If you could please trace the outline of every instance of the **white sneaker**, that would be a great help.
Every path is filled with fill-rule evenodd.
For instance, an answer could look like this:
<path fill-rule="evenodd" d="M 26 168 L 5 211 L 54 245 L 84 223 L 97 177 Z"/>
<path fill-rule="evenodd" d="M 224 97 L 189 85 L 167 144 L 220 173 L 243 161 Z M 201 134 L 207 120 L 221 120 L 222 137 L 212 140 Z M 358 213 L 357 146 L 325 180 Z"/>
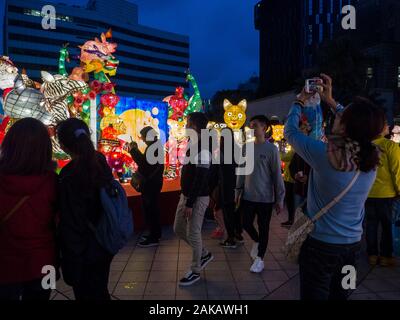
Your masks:
<path fill-rule="evenodd" d="M 250 252 L 250 255 L 253 260 L 257 258 L 258 254 L 258 251 L 259 243 L 254 243 L 252 248 Z"/>
<path fill-rule="evenodd" d="M 260 257 L 256 257 L 256 258 L 253 263 L 250 269 L 251 272 L 255 273 L 259 273 L 263 271 L 264 267 L 264 262 Z"/>

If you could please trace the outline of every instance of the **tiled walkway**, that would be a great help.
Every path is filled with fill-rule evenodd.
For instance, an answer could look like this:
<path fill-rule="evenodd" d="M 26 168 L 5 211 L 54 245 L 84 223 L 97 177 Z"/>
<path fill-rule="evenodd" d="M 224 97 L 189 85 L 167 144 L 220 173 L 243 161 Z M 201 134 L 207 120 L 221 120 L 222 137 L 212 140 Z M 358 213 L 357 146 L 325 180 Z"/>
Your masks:
<path fill-rule="evenodd" d="M 214 258 L 202 273 L 202 279 L 192 286 L 183 288 L 178 286 L 178 282 L 190 265 L 191 255 L 189 247 L 183 242 L 177 239 L 170 227 L 164 229 L 163 240 L 158 248 L 136 248 L 137 236 L 114 258 L 111 268 L 109 287 L 113 299 L 130 300 L 177 300 L 226 299 L 230 300 L 288 299 L 299 299 L 299 289 L 298 266 L 285 261 L 281 250 L 287 233 L 286 229 L 279 227 L 284 215 L 272 218 L 269 246 L 265 261 L 265 270 L 260 274 L 253 274 L 249 272 L 251 261 L 249 253 L 252 243 L 246 236 L 246 244 L 236 249 L 223 249 L 218 245 L 218 241 L 210 238 L 210 234 L 215 224 L 211 222 L 206 222 L 203 229 L 203 237 L 205 245 L 213 253 Z M 350 299 L 400 299 L 400 267 L 390 269 L 377 267 L 371 270 L 363 258 L 360 264 L 358 280 L 362 280 Z M 51 298 L 55 300 L 61 300 L 74 299 L 71 288 L 65 285 L 61 279 Z"/>

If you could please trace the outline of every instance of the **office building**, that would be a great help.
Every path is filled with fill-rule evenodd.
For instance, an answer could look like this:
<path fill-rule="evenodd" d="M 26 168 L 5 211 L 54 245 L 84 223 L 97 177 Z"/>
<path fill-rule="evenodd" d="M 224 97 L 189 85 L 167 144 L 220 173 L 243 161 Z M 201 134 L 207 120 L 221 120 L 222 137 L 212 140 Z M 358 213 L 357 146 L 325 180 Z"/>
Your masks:
<path fill-rule="evenodd" d="M 291 89 L 294 85 L 297 78 L 300 78 L 304 69 L 311 68 L 315 62 L 318 49 L 324 41 L 333 39 L 335 32 L 341 24 L 342 10 L 343 6 L 356 4 L 360 0 L 262 0 L 255 7 L 255 24 L 260 33 L 260 96 L 271 95 Z"/>
<path fill-rule="evenodd" d="M 118 47 L 114 55 L 120 62 L 116 76 L 111 79 L 117 84 L 117 93 L 122 96 L 158 100 L 173 93 L 176 86 L 188 86 L 185 82 L 185 72 L 189 67 L 189 38 L 183 35 L 175 34 L 138 24 L 138 6 L 125 0 L 89 0 L 85 7 L 73 6 L 56 3 L 50 3 L 56 8 L 56 29 L 42 29 L 42 8 L 49 3 L 35 0 L 6 0 L 4 22 L 4 54 L 9 56 L 20 69 L 25 68 L 29 76 L 34 79 L 39 79 L 41 69 L 57 74 L 59 51 L 64 43 L 69 43 L 70 58 L 75 58 L 66 66 L 69 72 L 79 63 L 78 56 L 80 52 L 78 46 L 96 37 L 111 28 L 113 37 L 110 41 L 117 43 Z"/>

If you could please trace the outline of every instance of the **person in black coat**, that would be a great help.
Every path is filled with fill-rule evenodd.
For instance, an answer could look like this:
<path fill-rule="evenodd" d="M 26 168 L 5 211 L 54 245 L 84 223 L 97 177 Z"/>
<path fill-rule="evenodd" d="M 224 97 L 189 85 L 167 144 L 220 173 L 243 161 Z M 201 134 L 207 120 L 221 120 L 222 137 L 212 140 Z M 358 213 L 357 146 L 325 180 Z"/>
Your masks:
<path fill-rule="evenodd" d="M 235 148 L 239 148 L 235 141 L 233 131 L 229 128 L 224 128 L 221 132 L 220 148 L 221 156 L 221 164 L 219 167 L 219 180 L 221 204 L 223 209 L 225 226 L 228 237 L 225 241 L 221 242 L 221 246 L 228 248 L 236 248 L 238 241 L 241 245 L 244 241 L 242 235 L 242 225 L 240 213 L 236 208 L 235 201 L 236 175 L 236 170 L 237 166 L 234 155 L 235 151 Z M 231 157 L 230 160 L 225 159 L 225 155 Z M 229 139 L 225 139 L 226 136 Z"/>
<path fill-rule="evenodd" d="M 294 177 L 295 182 L 294 185 L 294 203 L 296 209 L 299 206 L 305 201 L 307 197 L 308 181 L 308 176 L 309 178 L 311 167 L 296 153 L 295 153 L 289 166 L 289 170 L 292 177 Z"/>
<path fill-rule="evenodd" d="M 84 122 L 75 118 L 71 118 L 60 123 L 57 128 L 57 133 L 60 144 L 64 151 L 70 155 L 72 159 L 61 171 L 59 178 L 59 191 L 60 219 L 58 227 L 58 236 L 61 253 L 61 266 L 64 280 L 68 285 L 72 286 L 76 300 L 110 300 L 108 289 L 108 282 L 110 267 L 113 256 L 100 246 L 89 224 L 96 226 L 103 213 L 100 198 L 100 189 L 108 184 L 113 178 L 112 172 L 104 156 L 95 150 L 90 138 L 90 131 Z"/>
<path fill-rule="evenodd" d="M 143 237 L 143 241 L 139 242 L 138 246 L 145 247 L 157 246 L 162 234 L 160 218 L 159 199 L 163 183 L 163 173 L 164 169 L 163 160 L 163 149 L 161 144 L 154 129 L 148 126 L 140 130 L 141 138 L 147 145 L 145 152 L 141 153 L 136 142 L 132 142 L 130 153 L 133 159 L 138 166 L 138 171 L 144 178 L 143 184 L 141 186 L 141 193 L 145 222 L 149 230 L 148 229 L 149 234 Z M 152 162 L 150 158 L 154 158 Z"/>

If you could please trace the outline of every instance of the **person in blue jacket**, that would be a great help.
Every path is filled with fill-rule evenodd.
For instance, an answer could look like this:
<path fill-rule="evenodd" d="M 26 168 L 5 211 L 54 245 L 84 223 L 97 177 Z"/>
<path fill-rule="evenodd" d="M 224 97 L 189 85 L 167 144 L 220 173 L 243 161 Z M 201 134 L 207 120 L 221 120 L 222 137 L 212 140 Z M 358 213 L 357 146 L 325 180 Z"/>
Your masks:
<path fill-rule="evenodd" d="M 314 229 L 302 246 L 299 259 L 300 275 L 300 292 L 302 300 L 345 300 L 352 291 L 342 287 L 342 280 L 344 276 L 342 269 L 345 265 L 355 266 L 363 230 L 362 224 L 364 217 L 364 205 L 376 175 L 376 168 L 379 163 L 379 149 L 371 143 L 382 131 L 385 121 L 384 111 L 365 98 L 355 98 L 353 103 L 344 108 L 336 103 L 332 96 L 332 80 L 329 76 L 322 74 L 323 84 L 323 90 L 319 92 L 323 101 L 336 113 L 335 122 L 327 143 L 313 139 L 303 134 L 299 128 L 299 122 L 304 104 L 309 96 L 304 89 L 291 108 L 285 127 L 285 137 L 289 143 L 296 151 L 312 168 L 309 179 L 307 202 L 307 214 L 311 217 L 327 205 L 344 190 L 360 170 L 360 174 L 355 183 L 346 195 L 316 222 Z"/>

